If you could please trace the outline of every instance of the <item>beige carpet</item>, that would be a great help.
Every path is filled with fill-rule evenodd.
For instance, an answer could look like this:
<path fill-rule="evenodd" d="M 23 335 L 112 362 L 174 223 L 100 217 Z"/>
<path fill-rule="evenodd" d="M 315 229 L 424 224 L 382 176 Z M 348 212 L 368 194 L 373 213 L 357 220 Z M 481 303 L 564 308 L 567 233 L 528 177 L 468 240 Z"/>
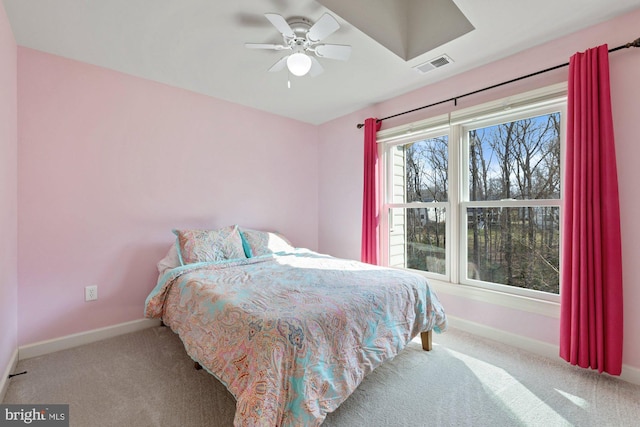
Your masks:
<path fill-rule="evenodd" d="M 640 422 L 640 387 L 609 377 L 572 367 L 563 361 L 546 359 L 492 341 L 481 339 L 460 331 L 451 330 L 443 335 L 434 334 L 434 349 L 430 352 L 421 351 L 419 341 L 412 342 L 398 357 L 374 371 L 335 413 L 330 413 L 322 427 L 433 426 L 637 426 Z M 232 426 L 236 402 L 222 384 L 205 371 L 196 371 L 176 335 L 167 328 L 158 327 L 20 362 L 16 370 L 29 372 L 11 380 L 3 403 L 70 404 L 70 425 L 79 427 L 106 426 L 181 426 Z"/>

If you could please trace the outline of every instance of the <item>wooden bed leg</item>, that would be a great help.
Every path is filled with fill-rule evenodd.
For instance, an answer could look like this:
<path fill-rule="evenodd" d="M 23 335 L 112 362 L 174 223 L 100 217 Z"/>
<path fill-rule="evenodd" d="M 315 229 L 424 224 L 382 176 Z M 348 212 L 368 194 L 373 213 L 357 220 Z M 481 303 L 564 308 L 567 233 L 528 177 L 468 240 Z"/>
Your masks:
<path fill-rule="evenodd" d="M 430 330 L 425 332 L 421 332 L 421 336 L 422 346 L 423 350 L 427 351 L 431 351 L 432 349 L 432 330 Z"/>
<path fill-rule="evenodd" d="M 198 362 L 194 362 L 194 368 L 197 370 L 201 370 L 202 368 L 202 367 Z"/>

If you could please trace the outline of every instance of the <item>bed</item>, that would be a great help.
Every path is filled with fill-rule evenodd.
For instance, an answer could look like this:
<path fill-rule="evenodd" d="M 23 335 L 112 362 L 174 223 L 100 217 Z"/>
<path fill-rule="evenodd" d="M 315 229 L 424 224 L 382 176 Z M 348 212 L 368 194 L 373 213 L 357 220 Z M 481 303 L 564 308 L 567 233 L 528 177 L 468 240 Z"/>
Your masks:
<path fill-rule="evenodd" d="M 446 316 L 441 305 L 425 279 L 418 274 L 333 257 L 305 249 L 295 248 L 280 235 L 232 226 L 210 239 L 211 230 L 175 230 L 177 237 L 174 253 L 166 256 L 177 258 L 175 263 L 163 261 L 158 264 L 160 272 L 157 284 L 147 298 L 145 312 L 146 317 L 159 318 L 180 337 L 190 357 L 224 384 L 237 400 L 234 426 L 317 426 L 348 397 L 371 371 L 397 354 L 418 334 L 422 334 L 424 348 L 430 347 L 430 332 L 446 331 Z"/>

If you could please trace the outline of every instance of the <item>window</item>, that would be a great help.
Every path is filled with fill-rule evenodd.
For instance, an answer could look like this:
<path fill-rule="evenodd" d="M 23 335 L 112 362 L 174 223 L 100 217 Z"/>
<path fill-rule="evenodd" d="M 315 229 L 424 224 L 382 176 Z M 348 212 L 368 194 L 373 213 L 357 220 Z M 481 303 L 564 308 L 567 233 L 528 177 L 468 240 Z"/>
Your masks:
<path fill-rule="evenodd" d="M 429 135 L 422 139 L 407 143 L 390 146 L 389 153 L 390 169 L 392 173 L 388 187 L 390 196 L 389 211 L 389 265 L 431 272 L 447 276 L 447 259 L 446 254 L 447 244 L 448 170 L 448 134 L 443 134 L 436 130 L 433 136 Z"/>
<path fill-rule="evenodd" d="M 556 300 L 559 292 L 561 177 L 562 152 L 564 132 L 563 125 L 566 106 L 565 85 L 550 88 L 378 133 L 378 139 L 383 153 L 385 190 L 382 220 L 382 253 L 389 266 L 414 269 L 441 280 L 543 299 Z"/>

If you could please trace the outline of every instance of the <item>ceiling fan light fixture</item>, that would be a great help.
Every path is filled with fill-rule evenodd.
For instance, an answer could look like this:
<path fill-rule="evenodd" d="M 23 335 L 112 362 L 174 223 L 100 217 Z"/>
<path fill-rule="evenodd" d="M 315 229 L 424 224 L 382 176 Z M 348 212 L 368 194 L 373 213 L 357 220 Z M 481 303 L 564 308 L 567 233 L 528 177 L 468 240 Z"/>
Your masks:
<path fill-rule="evenodd" d="M 300 52 L 296 52 L 288 56 L 287 61 L 287 66 L 289 70 L 293 75 L 298 76 L 303 76 L 307 74 L 310 70 L 312 65 L 312 61 L 310 57 L 305 54 Z"/>
<path fill-rule="evenodd" d="M 286 19 L 281 15 L 273 13 L 266 13 L 265 16 L 281 34 L 283 38 L 283 44 L 255 43 L 245 43 L 245 47 L 253 49 L 263 49 L 279 51 L 284 50 L 290 51 L 290 54 L 282 57 L 267 70 L 271 72 L 278 72 L 287 67 L 289 75 L 304 76 L 308 74 L 315 77 L 322 73 L 324 69 L 317 58 L 347 61 L 351 52 L 351 46 L 332 44 L 317 44 L 322 40 L 341 28 L 336 19 L 327 12 L 315 23 L 304 17 L 294 17 Z"/>

